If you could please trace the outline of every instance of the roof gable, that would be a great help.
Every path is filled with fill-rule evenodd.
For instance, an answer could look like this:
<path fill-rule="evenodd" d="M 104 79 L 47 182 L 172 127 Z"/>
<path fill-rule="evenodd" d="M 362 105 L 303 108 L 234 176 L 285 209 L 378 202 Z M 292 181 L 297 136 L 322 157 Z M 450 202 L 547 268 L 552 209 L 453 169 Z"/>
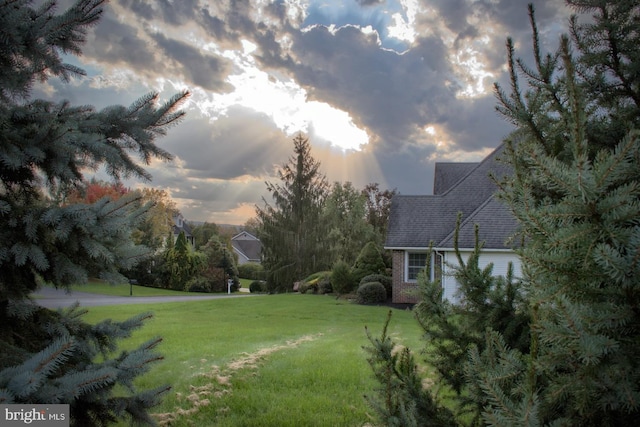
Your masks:
<path fill-rule="evenodd" d="M 478 163 L 459 163 L 437 162 L 435 165 L 433 195 L 441 195 L 449 189 L 478 165 Z"/>
<path fill-rule="evenodd" d="M 483 244 L 483 248 L 488 249 L 510 249 L 511 247 L 508 243 L 514 232 L 518 227 L 518 222 L 505 204 L 494 195 L 488 199 L 461 223 L 458 235 L 458 248 L 473 248 L 475 245 L 475 224 L 479 225 L 478 234 L 479 239 Z M 436 245 L 437 247 L 448 248 L 454 248 L 455 227 L 445 238 Z"/>
<path fill-rule="evenodd" d="M 231 238 L 232 241 L 243 240 L 253 240 L 257 241 L 259 240 L 257 237 L 250 233 L 246 231 L 242 231 Z"/>
<path fill-rule="evenodd" d="M 255 261 L 259 261 L 261 258 L 261 254 L 262 246 L 260 240 L 232 240 L 232 246 L 239 254 L 243 256 L 248 260 Z"/>
<path fill-rule="evenodd" d="M 447 238 L 454 231 L 458 213 L 462 213 L 462 221 L 467 220 L 476 210 L 490 199 L 497 189 L 491 175 L 499 178 L 510 174 L 510 168 L 505 164 L 498 161 L 500 155 L 504 150 L 504 144 L 503 143 L 481 162 L 471 167 L 467 174 L 441 194 L 409 196 L 397 195 L 392 200 L 385 248 L 427 248 L 432 243 L 437 246 L 439 242 L 445 242 Z M 489 219 L 487 215 L 483 214 L 477 217 L 484 220 Z M 480 223 L 481 229 L 485 226 Z"/>

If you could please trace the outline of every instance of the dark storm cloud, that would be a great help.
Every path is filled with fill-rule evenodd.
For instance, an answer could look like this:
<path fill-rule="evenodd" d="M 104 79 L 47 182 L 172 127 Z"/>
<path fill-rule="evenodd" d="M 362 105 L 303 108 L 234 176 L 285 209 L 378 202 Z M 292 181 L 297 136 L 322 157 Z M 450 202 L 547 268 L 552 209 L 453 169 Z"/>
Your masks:
<path fill-rule="evenodd" d="M 147 20 L 160 19 L 166 23 L 175 26 L 183 25 L 193 19 L 200 7 L 200 0 L 181 0 L 177 1 L 161 0 L 118 0 L 118 4 L 130 10 L 136 14 L 138 18 L 142 18 Z"/>
<path fill-rule="evenodd" d="M 199 9 L 199 0 L 181 0 L 177 1 L 161 0 L 154 0 L 157 4 L 165 21 L 173 25 L 181 25 L 193 19 L 197 10 Z"/>
<path fill-rule="evenodd" d="M 177 155 L 176 163 L 153 167 L 153 186 L 171 189 L 173 197 L 184 201 L 185 211 L 191 219 L 208 219 L 214 212 L 235 209 L 239 203 L 258 204 L 265 191 L 264 180 L 275 180 L 272 169 L 286 162 L 291 152 L 291 138 L 283 133 L 267 115 L 239 107 L 211 108 L 218 120 L 211 121 L 199 115 L 197 102 L 217 102 L 216 94 L 233 90 L 226 79 L 241 68 L 218 52 L 242 49 L 242 39 L 258 45 L 253 55 L 259 67 L 275 80 L 302 86 L 310 100 L 324 102 L 349 114 L 355 124 L 369 133 L 372 143 L 343 161 L 361 160 L 363 170 L 371 173 L 368 180 L 407 194 L 431 192 L 434 159 L 444 156 L 450 161 L 492 148 L 512 129 L 495 111 L 496 101 L 489 88 L 493 79 L 505 85 L 505 38 L 510 35 L 517 44 L 518 54 L 530 63 L 531 33 L 525 0 L 420 0 L 427 12 L 418 12 L 415 39 L 411 42 L 388 37 L 393 14 L 399 13 L 404 20 L 410 17 L 397 0 L 357 0 L 340 3 L 314 1 L 299 15 L 286 12 L 297 3 L 278 0 L 265 4 L 253 1 L 225 0 L 111 0 L 100 23 L 90 33 L 85 55 L 107 72 L 71 86 L 52 84 L 48 89 L 81 104 L 119 103 L 127 105 L 149 89 L 159 86 L 156 79 L 186 84 L 194 92 L 186 120 L 158 142 L 160 146 Z M 556 49 L 559 31 L 566 31 L 567 10 L 559 0 L 534 0 L 544 51 Z M 487 79 L 483 93 L 472 98 L 460 98 L 461 89 L 470 82 L 452 59 L 452 48 L 460 48 L 471 45 L 478 53 L 477 59 L 492 76 Z M 424 129 L 433 124 L 447 136 L 442 147 Z M 340 162 L 326 153 L 323 170 Z M 368 162 L 375 162 L 383 175 L 374 175 Z M 202 49 L 215 44 L 216 52 Z M 343 170 L 354 170 L 351 162 Z M 366 27 L 373 28 L 373 33 L 361 30 Z"/>
<path fill-rule="evenodd" d="M 510 129 L 495 111 L 496 100 L 490 90 L 479 97 L 471 99 L 457 96 L 462 86 L 450 61 L 451 53 L 438 30 L 442 25 L 455 36 L 454 48 L 464 43 L 474 43 L 482 34 L 482 26 L 495 28 L 496 32 L 505 36 L 491 38 L 480 53 L 480 60 L 485 61 L 488 71 L 495 73 L 491 80 L 505 82 L 506 51 L 504 45 L 507 35 L 512 35 L 524 50 L 522 56 L 527 57 L 531 35 L 525 3 L 506 0 L 496 3 L 482 0 L 473 2 L 462 0 L 439 0 L 429 3 L 438 13 L 419 17 L 419 28 L 432 30 L 429 36 L 419 36 L 408 51 L 403 54 L 381 48 L 377 34 L 365 34 L 356 27 L 347 25 L 331 32 L 325 25 L 317 25 L 307 28 L 305 32 L 295 31 L 290 33 L 293 44 L 287 54 L 266 58 L 262 55 L 263 64 L 275 67 L 290 75 L 307 90 L 311 99 L 326 102 L 351 114 L 356 124 L 369 130 L 378 149 L 400 151 L 413 142 L 425 141 L 424 127 L 431 124 L 443 125 L 459 149 L 469 151 L 496 146 Z M 557 32 L 547 31 L 548 23 L 566 15 L 568 10 L 549 1 L 534 1 L 541 30 L 547 37 L 555 37 Z M 485 87 L 490 88 L 492 81 L 485 80 Z M 320 18 L 308 17 L 308 23 Z"/>
<path fill-rule="evenodd" d="M 457 109 L 455 115 L 451 114 L 447 115 L 443 123 L 449 131 L 450 136 L 457 144 L 458 148 L 464 151 L 471 151 L 487 147 L 495 147 L 514 129 L 503 117 L 499 115 L 495 108 L 497 103 L 493 96 L 486 96 L 484 97 L 456 102 Z"/>
<path fill-rule="evenodd" d="M 181 167 L 188 171 L 188 176 L 204 179 L 234 179 L 248 175 L 258 178 L 271 174 L 276 166 L 283 162 L 289 154 L 291 147 L 287 137 L 280 131 L 276 129 L 270 119 L 263 114 L 242 107 L 233 107 L 224 116 L 213 122 L 205 118 L 188 119 L 184 124 L 176 128 L 166 139 L 166 149 L 177 154 L 183 163 Z"/>
<path fill-rule="evenodd" d="M 385 188 L 391 189 L 395 189 L 403 194 L 428 194 L 432 193 L 433 187 L 434 164 L 425 160 L 427 153 L 424 147 L 413 146 L 409 145 L 403 153 L 388 153 L 381 151 L 377 151 L 375 156 L 378 163 L 381 166 L 382 172 L 386 179 Z M 430 147 L 427 151 L 434 151 Z"/>
<path fill-rule="evenodd" d="M 105 13 L 99 25 L 97 25 L 92 35 L 92 39 L 85 49 L 85 54 L 92 56 L 106 62 L 113 64 L 127 64 L 132 66 L 138 70 L 142 71 L 148 68 L 155 69 L 155 59 L 152 51 L 148 43 L 139 36 L 140 28 L 131 26 L 120 22 L 114 17 L 112 13 Z"/>
<path fill-rule="evenodd" d="M 170 63 L 178 73 L 184 76 L 188 83 L 192 83 L 210 91 L 217 92 L 225 92 L 233 89 L 225 80 L 232 69 L 232 62 L 220 56 L 208 54 L 204 51 L 184 42 L 166 37 L 160 33 L 151 35 L 159 47 L 165 55 L 165 61 Z M 171 73 L 165 63 L 164 72 L 170 75 L 175 75 L 176 72 Z"/>
<path fill-rule="evenodd" d="M 139 18 L 149 20 L 153 19 L 156 15 L 155 11 L 151 4 L 143 0 L 120 0 L 120 4 L 124 7 L 128 8 Z"/>
<path fill-rule="evenodd" d="M 344 27 L 333 34 L 324 26 L 317 26 L 296 36 L 291 55 L 296 64 L 289 69 L 301 85 L 307 89 L 311 98 L 326 102 L 351 113 L 355 123 L 372 131 L 380 142 L 380 149 L 393 149 L 396 144 L 412 137 L 416 129 L 416 124 L 442 121 L 454 99 L 454 93 L 448 86 L 452 71 L 447 65 L 446 59 L 447 51 L 440 39 L 433 37 L 421 39 L 413 49 L 401 55 L 393 51 L 378 48 L 376 34 L 366 34 L 354 27 Z"/>
<path fill-rule="evenodd" d="M 489 41 L 489 45 L 486 50 L 486 58 L 490 60 L 490 68 L 497 68 L 505 63 L 505 43 L 508 36 L 518 44 L 528 49 L 531 44 L 531 29 L 527 7 L 527 3 L 533 3 L 535 10 L 536 19 L 542 34 L 542 42 L 549 49 L 555 49 L 559 35 L 558 28 L 549 29 L 549 24 L 554 24 L 565 21 L 571 11 L 561 2 L 542 0 L 519 1 L 507 0 L 492 1 L 482 0 L 471 2 L 465 0 L 431 0 L 428 4 L 436 9 L 436 19 L 441 22 L 456 35 L 456 44 L 465 39 L 472 40 L 480 34 L 481 27 L 486 26 L 499 25 L 501 29 Z M 431 24 L 431 17 L 420 17 L 419 22 L 419 28 L 428 28 Z M 474 23 L 469 23 L 474 21 L 472 17 L 476 18 Z"/>

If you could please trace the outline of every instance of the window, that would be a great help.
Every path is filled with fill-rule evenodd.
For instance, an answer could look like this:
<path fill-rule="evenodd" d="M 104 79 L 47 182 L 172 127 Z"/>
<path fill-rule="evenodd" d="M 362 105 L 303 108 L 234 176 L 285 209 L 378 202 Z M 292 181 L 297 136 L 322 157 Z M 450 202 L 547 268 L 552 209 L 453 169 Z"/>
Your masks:
<path fill-rule="evenodd" d="M 424 269 L 426 263 L 427 257 L 427 253 L 408 253 L 407 272 L 407 281 L 417 281 L 418 273 Z"/>

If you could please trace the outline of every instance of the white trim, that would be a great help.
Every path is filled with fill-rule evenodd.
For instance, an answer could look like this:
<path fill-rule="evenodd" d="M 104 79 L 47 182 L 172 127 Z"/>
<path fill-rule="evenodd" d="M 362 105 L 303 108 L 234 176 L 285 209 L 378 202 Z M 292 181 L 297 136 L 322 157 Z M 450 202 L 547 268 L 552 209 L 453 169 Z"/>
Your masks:
<path fill-rule="evenodd" d="M 507 253 L 515 253 L 515 251 L 511 249 L 484 248 L 480 248 L 481 252 Z M 450 252 L 455 252 L 455 248 L 449 247 L 432 247 L 433 251 Z M 475 250 L 475 248 L 459 248 L 459 251 L 464 252 L 470 252 Z"/>
<path fill-rule="evenodd" d="M 427 256 L 429 255 L 429 251 L 426 249 L 424 250 L 417 250 L 407 251 L 409 250 L 404 251 L 403 268 L 404 272 L 403 281 L 405 283 L 417 283 L 417 279 L 409 279 L 409 254 L 423 254 Z"/>
<path fill-rule="evenodd" d="M 231 237 L 230 241 L 231 240 L 237 240 L 236 238 L 244 234 L 252 238 L 257 241 L 259 241 L 259 239 L 257 237 L 250 233 L 246 231 L 242 231 Z"/>
<path fill-rule="evenodd" d="M 384 249 L 388 250 L 407 251 L 416 252 L 425 251 L 429 251 L 430 248 L 433 251 L 438 251 L 455 252 L 455 249 L 452 247 L 393 247 L 386 247 L 385 245 Z M 504 248 L 503 249 L 497 248 L 486 248 L 482 247 L 481 250 L 483 252 L 496 252 L 513 253 L 516 252 L 512 249 Z M 460 251 L 472 251 L 476 248 L 459 248 Z"/>
<path fill-rule="evenodd" d="M 429 247 L 389 247 L 385 246 L 384 249 L 389 250 L 394 250 L 413 251 L 428 251 L 429 249 Z"/>

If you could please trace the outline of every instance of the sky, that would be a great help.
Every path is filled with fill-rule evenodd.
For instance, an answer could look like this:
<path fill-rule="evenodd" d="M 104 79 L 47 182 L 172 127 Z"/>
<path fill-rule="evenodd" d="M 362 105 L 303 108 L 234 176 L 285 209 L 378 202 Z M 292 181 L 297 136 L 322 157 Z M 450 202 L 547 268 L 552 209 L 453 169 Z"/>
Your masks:
<path fill-rule="evenodd" d="M 518 56 L 531 63 L 531 33 L 526 4 L 534 3 L 543 51 L 554 51 L 573 11 L 557 0 L 110 0 L 99 23 L 90 29 L 82 56 L 66 58 L 86 71 L 86 75 L 66 83 L 53 78 L 37 87 L 38 96 L 101 108 L 115 104 L 128 105 L 149 92 L 158 92 L 163 101 L 185 88 L 192 94 L 182 108 L 187 112 L 185 119 L 156 143 L 176 156 L 171 163 L 153 161 L 148 167 L 152 182 L 126 181 L 128 187 L 152 187 L 166 190 L 187 220 L 240 225 L 255 215 L 255 207 L 271 201 L 265 182 L 279 182 L 277 171 L 293 155 L 293 137 L 300 131 L 311 140 L 312 152 L 329 182 L 350 182 L 360 190 L 370 183 L 378 183 L 381 190 L 393 189 L 402 194 L 432 194 L 434 162 L 478 162 L 499 145 L 514 128 L 495 111 L 494 81 L 508 89 L 505 42 L 508 36 L 514 40 Z M 69 0 L 59 2 L 62 11 Z"/>

